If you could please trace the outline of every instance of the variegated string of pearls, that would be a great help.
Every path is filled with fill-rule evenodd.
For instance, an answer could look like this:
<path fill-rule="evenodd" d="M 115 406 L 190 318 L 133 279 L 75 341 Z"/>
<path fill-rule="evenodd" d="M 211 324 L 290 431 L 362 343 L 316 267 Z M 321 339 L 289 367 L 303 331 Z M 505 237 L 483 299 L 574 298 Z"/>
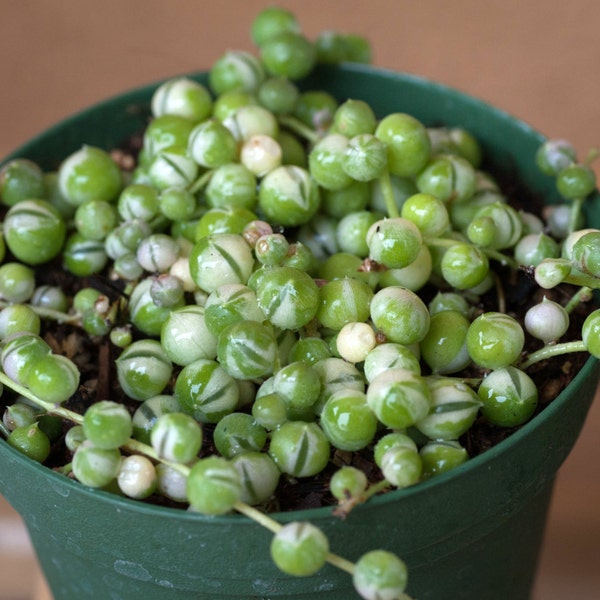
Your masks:
<path fill-rule="evenodd" d="M 354 466 L 343 466 L 331 477 L 330 488 L 342 512 L 385 488 L 404 488 L 461 464 L 469 458 L 459 440 L 480 414 L 493 425 L 513 427 L 528 421 L 537 407 L 538 392 L 526 369 L 537 361 L 566 352 L 585 351 L 600 357 L 600 312 L 592 311 L 583 324 L 581 340 L 559 342 L 569 327 L 569 314 L 600 285 L 600 230 L 580 229 L 582 205 L 595 188 L 593 172 L 564 140 L 544 143 L 536 158 L 540 168 L 555 179 L 564 204 L 550 208 L 547 221 L 515 209 L 490 175 L 480 170 L 481 154 L 477 140 L 462 128 L 427 128 L 413 116 L 398 112 L 378 118 L 367 103 L 353 98 L 340 103 L 325 91 L 303 92 L 294 84 L 318 62 L 367 61 L 368 45 L 362 37 L 328 33 L 309 43 L 290 12 L 273 7 L 259 13 L 251 30 L 261 58 L 246 52 L 228 51 L 211 68 L 208 87 L 190 78 L 176 78 L 159 85 L 152 98 L 152 115 L 134 171 L 124 171 L 106 150 L 86 145 L 63 160 L 57 172 L 47 173 L 27 159 L 13 159 L 0 170 L 0 192 L 5 209 L 0 246 L 0 299 L 1 379 L 11 400 L 1 426 L 11 445 L 44 463 L 65 419 L 73 423 L 64 440 L 74 459 L 63 469 L 88 487 L 107 488 L 116 482 L 121 492 L 137 500 L 160 494 L 208 515 L 240 511 L 275 532 L 271 553 L 277 565 L 287 573 L 309 576 L 328 561 L 352 573 L 357 591 L 364 598 L 403 598 L 407 578 L 404 563 L 386 551 L 372 551 L 353 564 L 329 552 L 328 539 L 310 522 L 279 526 L 258 508 L 274 496 L 281 477 L 317 477 L 330 463 L 332 448 L 345 452 L 371 451 L 383 477 L 374 483 Z M 50 320 L 80 327 L 93 338 L 107 337 L 121 351 L 114 367 L 124 398 L 140 404 L 133 414 L 118 400 L 99 399 L 81 416 L 64 407 L 81 384 L 77 362 L 54 351 L 44 338 L 44 323 Z M 569 282 L 579 290 L 565 307 L 547 298 L 530 308 L 522 323 L 504 311 L 501 293 L 497 312 L 476 313 L 476 300 L 498 284 L 493 266 L 528 268 L 542 289 Z M 58 286 L 37 283 L 36 268 L 55 260 L 80 281 L 103 272 L 122 285 L 123 293 L 116 301 L 83 284 L 71 298 Z M 541 342 L 538 350 L 523 357 L 526 332 Z M 461 372 L 475 364 L 486 377 L 464 380 Z M 215 455 L 205 455 L 206 424 L 210 424 Z M 437 294 L 418 295 L 437 285 Z"/>

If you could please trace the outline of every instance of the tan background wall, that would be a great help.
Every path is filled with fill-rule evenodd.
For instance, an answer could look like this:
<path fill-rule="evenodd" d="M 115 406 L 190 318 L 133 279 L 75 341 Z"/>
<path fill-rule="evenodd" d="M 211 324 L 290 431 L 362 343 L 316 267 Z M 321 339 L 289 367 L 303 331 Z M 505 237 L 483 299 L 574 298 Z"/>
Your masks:
<path fill-rule="evenodd" d="M 306 34 L 313 36 L 323 29 L 365 33 L 372 39 L 375 65 L 417 74 L 457 87 L 513 113 L 551 137 L 570 138 L 581 154 L 600 142 L 600 10 L 597 0 L 461 0 L 445 1 L 369 0 L 284 0 L 279 3 L 297 12 Z M 269 3 L 256 0 L 101 0 L 0 0 L 0 157 L 42 129 L 74 111 L 129 88 L 180 73 L 206 68 L 227 48 L 252 49 L 248 26 L 257 10 Z M 597 440 L 600 423 L 600 405 L 597 401 L 581 440 L 560 473 L 535 600 L 589 600 L 600 596 L 600 451 Z M 0 499 L 0 600 L 30 599 L 35 580 L 35 568 L 18 520 Z"/>

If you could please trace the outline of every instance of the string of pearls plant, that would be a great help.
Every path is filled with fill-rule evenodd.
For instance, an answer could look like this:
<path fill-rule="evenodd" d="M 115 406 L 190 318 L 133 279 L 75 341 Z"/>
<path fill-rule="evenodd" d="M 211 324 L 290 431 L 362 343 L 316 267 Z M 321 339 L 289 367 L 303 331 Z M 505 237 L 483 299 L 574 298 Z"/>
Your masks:
<path fill-rule="evenodd" d="M 536 363 L 561 354 L 584 351 L 600 357 L 600 310 L 589 311 L 578 338 L 562 342 L 573 315 L 600 285 L 600 230 L 581 229 L 585 200 L 597 187 L 590 160 L 579 162 L 570 143 L 550 140 L 538 150 L 537 164 L 555 183 L 564 202 L 549 209 L 546 220 L 512 206 L 492 175 L 481 170 L 482 156 L 477 140 L 462 128 L 429 128 L 407 113 L 378 115 L 360 99 L 337 100 L 324 91 L 301 92 L 296 83 L 319 62 L 370 61 L 370 45 L 360 36 L 327 32 L 310 42 L 290 12 L 273 6 L 259 13 L 251 27 L 259 55 L 229 50 L 210 68 L 209 87 L 182 76 L 157 87 L 139 155 L 120 161 L 107 150 L 87 145 L 63 159 L 57 171 L 48 173 L 26 158 L 9 161 L 1 168 L 2 232 L 0 239 L 0 331 L 4 416 L 0 428 L 8 443 L 43 464 L 61 439 L 71 460 L 57 469 L 87 486 L 113 490 L 142 501 L 158 494 L 206 515 L 240 512 L 274 533 L 270 555 L 284 572 L 299 576 L 313 575 L 328 561 L 351 574 L 357 591 L 365 599 L 406 598 L 407 570 L 401 559 L 382 549 L 369 552 L 354 564 L 331 552 L 325 534 L 307 521 L 280 525 L 266 513 L 282 479 L 305 479 L 323 473 L 339 453 L 368 452 L 382 473 L 374 482 L 353 464 L 341 465 L 328 480 L 340 516 L 379 492 L 413 485 L 463 463 L 469 456 L 460 440 L 479 416 L 499 427 L 517 427 L 532 417 L 538 404 L 538 389 L 526 370 Z M 92 400 L 80 414 L 74 408 L 83 388 L 77 331 L 98 348 L 107 339 L 118 354 L 110 372 L 118 385 L 85 391 Z M 530 307 L 522 320 L 508 313 L 501 274 L 511 269 L 548 290 L 568 283 L 573 294 L 563 305 L 548 297 Z M 69 273 L 67 287 L 45 282 L 49 264 Z M 72 332 L 59 348 L 47 334 L 53 324 Z M 482 312 L 478 299 L 491 291 L 496 293 L 497 310 Z M 536 350 L 524 352 L 528 336 L 538 341 Z M 103 278 L 111 284 L 99 289 L 90 283 Z"/>

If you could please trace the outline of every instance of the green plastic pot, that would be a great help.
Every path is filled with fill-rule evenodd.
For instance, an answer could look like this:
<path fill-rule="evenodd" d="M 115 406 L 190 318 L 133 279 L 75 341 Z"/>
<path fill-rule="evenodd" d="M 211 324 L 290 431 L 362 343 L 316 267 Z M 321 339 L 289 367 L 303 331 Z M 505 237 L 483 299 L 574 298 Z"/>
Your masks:
<path fill-rule="evenodd" d="M 523 600 L 530 596 L 555 476 L 577 439 L 597 387 L 599 370 L 597 361 L 590 359 L 564 392 L 530 422 L 505 441 L 453 471 L 413 487 L 375 498 L 340 521 L 326 508 L 274 515 L 281 522 L 310 519 L 329 535 L 332 550 L 353 561 L 368 549 L 385 548 L 397 553 L 409 564 L 409 593 L 420 600 L 499 599 Z M 22 516 L 53 594 L 57 600 L 90 598 L 151 599 L 315 598 L 347 600 L 357 597 L 348 574 L 328 565 L 311 578 L 291 578 L 278 571 L 269 558 L 270 533 L 241 515 L 210 517 L 146 504 L 88 488 L 29 460 L 0 440 L 0 491 Z M 490 165 L 508 174 L 516 174 L 531 189 L 553 199 L 553 183 L 534 168 L 534 153 L 544 138 L 530 127 L 507 114 L 465 94 L 416 77 L 357 66 L 320 69 L 303 84 L 305 89 L 326 89 L 341 99 L 350 97 L 366 99 L 380 115 L 400 111 L 411 113 L 428 125 L 463 125 L 480 140 Z M 16 151 L 13 156 L 28 157 L 46 168 L 55 168 L 61 159 L 85 143 L 112 149 L 146 124 L 150 96 L 155 84 L 112 98 L 55 126 Z M 600 228 L 600 198 L 594 197 L 589 206 L 589 223 Z M 206 73 L 193 76 L 206 83 Z"/>

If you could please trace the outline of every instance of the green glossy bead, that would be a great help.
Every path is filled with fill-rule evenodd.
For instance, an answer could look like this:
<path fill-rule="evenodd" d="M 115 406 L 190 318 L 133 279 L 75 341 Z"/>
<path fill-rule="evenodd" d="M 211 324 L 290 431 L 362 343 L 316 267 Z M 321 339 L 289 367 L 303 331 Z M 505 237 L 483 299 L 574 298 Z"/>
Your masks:
<path fill-rule="evenodd" d="M 573 200 L 579 198 L 584 198 L 593 192 L 596 188 L 596 176 L 594 171 L 591 167 L 581 164 L 571 164 L 560 171 L 557 176 L 556 184 L 558 191 L 562 197 L 568 200 Z"/>
<path fill-rule="evenodd" d="M 271 327 L 256 321 L 239 321 L 229 326 L 223 330 L 218 339 L 217 352 L 217 358 L 223 369 L 236 379 L 249 380 L 265 377 L 272 373 L 277 353 L 277 344 Z"/>
<path fill-rule="evenodd" d="M 317 182 L 322 187 L 329 190 L 337 190 L 342 189 L 347 186 L 352 182 L 352 177 L 346 173 L 343 167 L 345 154 L 348 147 L 349 140 L 342 134 L 331 133 L 319 140 L 313 147 L 308 156 L 309 171 L 311 175 Z"/>
<path fill-rule="evenodd" d="M 103 240 L 106 236 L 117 224 L 117 213 L 113 204 L 105 201 L 95 200 L 91 200 L 77 207 L 74 218 L 75 225 L 79 233 L 84 237 L 91 240 Z"/>
<path fill-rule="evenodd" d="M 273 391 L 281 396 L 288 407 L 294 409 L 298 409 L 307 408 L 315 404 L 320 394 L 321 388 L 321 382 L 318 374 L 308 363 L 299 361 L 286 365 L 277 371 L 274 377 L 273 386 Z"/>
<path fill-rule="evenodd" d="M 388 269 L 381 273 L 379 279 L 380 287 L 384 287 L 397 286 L 404 287 L 414 292 L 418 291 L 422 288 L 429 282 L 433 269 L 433 260 L 431 252 L 427 245 L 422 245 L 420 248 L 416 258 L 406 267 L 398 269 Z"/>
<path fill-rule="evenodd" d="M 353 390 L 339 390 L 330 396 L 322 409 L 319 423 L 332 445 L 340 450 L 355 451 L 364 448 L 371 443 L 377 430 L 378 423 L 377 418 L 367 403 L 366 394 Z"/>
<path fill-rule="evenodd" d="M 300 141 L 292 134 L 284 130 L 280 130 L 276 140 L 281 150 L 281 163 L 283 164 L 297 166 L 303 168 L 307 168 L 308 165 L 307 152 L 305 148 Z"/>
<path fill-rule="evenodd" d="M 176 399 L 170 395 L 157 395 L 143 401 L 135 411 L 132 417 L 133 433 L 134 438 L 149 445 L 151 441 L 150 435 L 151 431 L 159 416 L 169 413 L 180 412 L 181 408 Z"/>
<path fill-rule="evenodd" d="M 117 477 L 121 464 L 122 458 L 118 449 L 105 449 L 99 448 L 93 445 L 88 441 L 84 441 L 77 448 L 73 457 L 72 466 L 74 476 L 84 485 L 95 488 L 101 488 L 107 486 Z"/>
<path fill-rule="evenodd" d="M 159 209 L 161 214 L 170 220 L 179 222 L 191 219 L 196 211 L 196 199 L 193 194 L 183 187 L 173 186 L 162 190 L 159 196 Z"/>
<path fill-rule="evenodd" d="M 130 398 L 140 401 L 146 400 L 161 393 L 165 388 L 171 377 L 173 368 L 171 361 L 158 341 L 149 339 L 142 339 L 134 342 L 123 350 L 115 362 L 116 364 L 118 380 L 123 390 Z"/>
<path fill-rule="evenodd" d="M 35 289 L 35 272 L 29 267 L 18 262 L 8 262 L 0 265 L 0 298 L 11 303 L 20 303 L 27 302 L 31 297 Z"/>
<path fill-rule="evenodd" d="M 415 424 L 418 430 L 430 438 L 436 440 L 456 440 L 469 429 L 477 417 L 481 403 L 476 393 L 458 378 L 434 377 L 427 380 L 431 397 L 431 405 L 429 414 Z"/>
<path fill-rule="evenodd" d="M 278 393 L 266 393 L 265 391 L 264 395 L 257 396 L 252 406 L 252 416 L 257 423 L 269 431 L 277 428 L 289 419 L 285 400 Z"/>
<path fill-rule="evenodd" d="M 316 60 L 316 49 L 313 43 L 300 33 L 292 31 L 284 31 L 266 39 L 260 46 L 261 57 L 267 72 L 273 75 L 286 77 L 292 80 L 296 80 L 306 76 L 314 67 Z"/>
<path fill-rule="evenodd" d="M 170 461 L 187 464 L 196 459 L 202 445 L 203 434 L 202 429 L 198 422 L 190 416 L 181 412 L 167 412 L 157 417 L 150 433 L 150 438 L 152 446 L 160 457 Z"/>
<path fill-rule="evenodd" d="M 459 442 L 444 440 L 435 440 L 427 443 L 419 450 L 423 466 L 422 478 L 427 479 L 446 472 L 466 462 L 469 458 L 467 451 L 461 446 Z"/>
<path fill-rule="evenodd" d="M 255 92 L 258 88 L 265 78 L 264 68 L 259 59 L 249 52 L 238 50 L 230 50 L 221 55 L 213 64 L 209 73 L 209 84 L 214 93 L 218 96 L 228 91 L 240 89 L 250 92 Z"/>
<path fill-rule="evenodd" d="M 199 459 L 191 469 L 187 479 L 187 494 L 191 507 L 202 514 L 213 515 L 219 515 L 227 513 L 233 508 L 234 504 L 240 500 L 242 491 L 241 479 L 238 472 L 230 462 L 223 458 L 215 456 Z"/>
<path fill-rule="evenodd" d="M 512 366 L 508 366 L 496 370 L 489 374 L 482 382 L 478 390 L 479 397 L 483 405 L 481 409 L 482 414 L 493 424 L 504 427 L 512 427 L 520 425 L 530 419 L 536 409 L 538 400 L 538 393 L 536 385 L 526 373 Z"/>
<path fill-rule="evenodd" d="M 50 442 L 46 434 L 40 430 L 37 424 L 31 424 L 18 427 L 11 431 L 7 439 L 7 443 L 36 462 L 42 463 L 48 458 L 51 448 Z"/>
<path fill-rule="evenodd" d="M 250 414 L 235 412 L 223 417 L 216 425 L 213 435 L 213 439 L 216 448 L 219 453 L 226 458 L 230 459 L 240 454 L 248 452 L 258 452 L 263 448 L 267 440 L 267 433 L 265 428 L 255 422 L 254 418 Z"/>
<path fill-rule="evenodd" d="M 400 368 L 396 368 L 385 371 L 378 375 L 371 381 L 367 391 L 367 402 L 379 420 L 388 427 L 395 429 L 402 429 L 413 425 L 428 414 L 431 404 L 431 395 L 425 379 L 414 373 Z"/>
<path fill-rule="evenodd" d="M 288 421 L 272 432 L 270 445 L 268 450 L 269 454 L 281 471 L 295 477 L 309 477 L 322 471 L 329 462 L 330 445 L 326 435 L 316 423 L 299 421 Z"/>
<path fill-rule="evenodd" d="M 194 122 L 184 117 L 177 115 L 166 114 L 155 118 L 149 123 L 144 132 L 143 145 L 143 157 L 146 168 L 161 150 L 171 147 L 177 147 L 186 146 L 190 135 L 195 126 Z"/>
<path fill-rule="evenodd" d="M 4 340 L 1 350 L 1 356 L 2 368 L 6 375 L 14 381 L 23 385 L 33 367 L 43 358 L 51 353 L 51 347 L 40 337 L 32 333 L 19 332 Z"/>
<path fill-rule="evenodd" d="M 404 488 L 415 484 L 420 480 L 422 472 L 422 462 L 419 453 L 415 450 L 410 449 L 406 447 L 394 446 L 383 455 L 381 463 L 382 472 L 385 478 L 393 485 L 398 488 Z"/>
<path fill-rule="evenodd" d="M 489 272 L 489 260 L 482 250 L 471 244 L 465 243 L 458 243 L 453 245 L 444 252 L 440 266 L 442 275 L 447 282 L 455 288 L 461 290 L 473 288 L 483 282 Z"/>
<path fill-rule="evenodd" d="M 315 363 L 313 367 L 317 372 L 321 381 L 321 394 L 314 408 L 318 413 L 332 394 L 339 390 L 346 389 L 351 389 L 363 392 L 365 389 L 365 380 L 362 374 L 354 365 L 349 363 L 341 358 L 332 356 L 321 360 Z"/>
<path fill-rule="evenodd" d="M 469 327 L 466 338 L 468 352 L 474 362 L 478 365 L 485 368 L 494 369 L 505 367 L 516 361 L 522 352 L 524 344 L 524 333 L 520 324 L 511 316 L 496 312 L 487 312 L 476 318 Z"/>
<path fill-rule="evenodd" d="M 354 99 L 348 99 L 339 106 L 335 112 L 331 130 L 345 136 L 349 139 L 361 134 L 372 134 L 375 130 L 377 124 L 377 120 L 373 110 L 368 103 L 362 100 Z"/>
<path fill-rule="evenodd" d="M 233 115 L 237 110 L 243 106 L 257 104 L 257 100 L 255 94 L 242 89 L 233 89 L 218 96 L 215 100 L 213 106 L 213 117 L 222 122 Z"/>
<path fill-rule="evenodd" d="M 367 381 L 371 381 L 379 374 L 389 369 L 400 368 L 411 371 L 418 375 L 422 374 L 419 361 L 414 351 L 407 346 L 391 342 L 376 345 L 366 356 L 364 363 L 364 373 Z"/>
<path fill-rule="evenodd" d="M 269 172 L 262 180 L 260 184 L 258 205 L 265 215 L 268 221 L 286 226 L 296 226 L 307 222 L 318 210 L 320 203 L 320 196 L 318 187 L 308 172 L 300 167 L 286 165 L 277 168 Z"/>
<path fill-rule="evenodd" d="M 74 425 L 69 429 L 65 435 L 65 445 L 71 452 L 75 452 L 78 447 L 86 440 L 82 425 Z"/>
<path fill-rule="evenodd" d="M 187 305 L 170 312 L 161 329 L 161 346 L 172 362 L 179 365 L 184 366 L 198 359 L 212 359 L 216 357 L 217 349 L 217 338 L 208 328 L 205 322 L 205 308 L 197 305 Z"/>
<path fill-rule="evenodd" d="M 565 140 L 559 139 L 552 139 L 544 142 L 537 151 L 535 156 L 536 164 L 543 173 L 549 176 L 557 176 L 560 171 L 576 161 L 576 152 L 571 143 Z"/>
<path fill-rule="evenodd" d="M 204 308 L 204 319 L 206 327 L 214 336 L 218 336 L 227 326 L 240 321 L 260 321 L 264 320 L 264 315 L 258 305 L 255 292 L 247 286 L 233 283 L 221 286 L 211 293 L 207 299 Z"/>
<path fill-rule="evenodd" d="M 254 212 L 242 207 L 214 207 L 207 210 L 199 219 L 194 234 L 194 241 L 199 241 L 204 237 L 212 235 L 225 233 L 236 234 L 243 233 L 244 229 L 253 221 L 257 218 Z"/>
<path fill-rule="evenodd" d="M 123 187 L 123 179 L 120 169 L 107 152 L 99 148 L 91 146 L 84 146 L 79 150 L 73 153 L 63 161 L 58 170 L 58 184 L 61 192 L 65 199 L 73 205 L 78 206 L 88 201 L 95 200 L 114 201 Z"/>
<path fill-rule="evenodd" d="M 19 402 L 6 407 L 2 416 L 2 421 L 8 430 L 12 431 L 19 427 L 24 427 L 33 425 L 36 421 L 36 412 L 32 406 Z"/>
<path fill-rule="evenodd" d="M 423 169 L 430 157 L 430 141 L 426 129 L 422 123 L 415 118 L 405 113 L 393 113 L 383 118 L 379 123 L 375 131 L 375 135 L 388 146 L 388 163 L 390 173 L 402 177 L 412 177 L 416 175 Z"/>
<path fill-rule="evenodd" d="M 292 267 L 270 267 L 258 281 L 256 288 L 256 295 L 259 306 L 271 324 L 282 329 L 298 330 L 312 320 L 317 313 L 319 297 L 319 291 L 315 282 L 308 274 Z"/>
<path fill-rule="evenodd" d="M 124 188 L 119 196 L 117 203 L 117 209 L 120 216 L 124 221 L 136 219 L 150 221 L 158 215 L 159 207 L 159 195 L 157 190 L 152 186 L 145 184 L 131 184 Z M 85 205 L 80 209 L 85 210 Z"/>
<path fill-rule="evenodd" d="M 198 123 L 210 116 L 212 109 L 212 97 L 204 85 L 185 77 L 172 78 L 159 86 L 152 96 L 151 107 L 154 118 L 167 114 L 177 115 Z"/>
<path fill-rule="evenodd" d="M 401 598 L 406 587 L 408 578 L 408 571 L 405 563 L 393 554 L 383 550 L 373 550 L 360 557 L 355 566 L 353 577 L 353 584 L 358 593 L 366 600 L 376 600 L 380 598 Z"/>
<path fill-rule="evenodd" d="M 65 244 L 62 255 L 64 267 L 71 273 L 79 277 L 86 277 L 100 272 L 108 264 L 108 256 L 106 252 L 104 243 L 100 240 L 88 239 L 79 232 L 75 232 L 68 237 Z"/>
<path fill-rule="evenodd" d="M 171 307 L 162 307 L 157 305 L 153 300 L 151 293 L 151 289 L 154 282 L 154 278 L 148 277 L 139 282 L 131 293 L 129 305 L 130 317 L 131 323 L 141 332 L 149 336 L 159 336 L 163 324 L 173 309 L 183 306 L 184 300 L 182 299 L 177 303 Z"/>
<path fill-rule="evenodd" d="M 93 404 L 86 410 L 83 420 L 83 430 L 86 438 L 98 448 L 107 449 L 119 448 L 122 445 L 131 437 L 133 431 L 132 420 L 131 416 L 126 407 L 122 404 L 113 401 L 103 400 Z"/>
<path fill-rule="evenodd" d="M 336 279 L 355 278 L 365 282 L 373 289 L 376 287 L 379 281 L 380 274 L 376 272 L 363 269 L 363 261 L 360 257 L 348 252 L 337 252 L 324 260 L 320 265 L 318 272 L 318 277 L 327 281 Z"/>
<path fill-rule="evenodd" d="M 541 233 L 531 233 L 522 237 L 516 245 L 514 249 L 514 257 L 522 266 L 537 266 L 544 258 L 558 258 L 560 254 L 560 249 L 558 243 L 548 235 Z"/>
<path fill-rule="evenodd" d="M 76 365 L 66 356 L 53 354 L 47 354 L 38 359 L 24 377 L 24 385 L 36 396 L 47 402 L 55 404 L 61 404 L 70 398 L 77 390 L 79 386 L 80 374 Z"/>
<path fill-rule="evenodd" d="M 263 45 L 267 40 L 280 33 L 285 31 L 298 32 L 300 29 L 296 16 L 289 10 L 285 8 L 276 6 L 270 6 L 263 9 L 257 14 L 252 22 L 251 29 L 251 38 L 255 45 L 259 47 Z"/>
<path fill-rule="evenodd" d="M 326 559 L 329 549 L 329 543 L 327 538 L 320 529 L 310 523 L 294 521 L 283 526 L 273 537 L 270 548 L 271 556 L 276 565 L 284 572 L 296 576 L 307 576 L 312 575 L 325 565 Z"/>
<path fill-rule="evenodd" d="M 319 297 L 319 306 L 316 316 L 320 323 L 325 327 L 338 331 L 347 323 L 366 321 L 370 315 L 370 304 L 374 295 L 370 286 L 361 280 L 352 278 L 330 280 L 318 289 Z"/>
<path fill-rule="evenodd" d="M 443 202 L 436 197 L 430 194 L 419 193 L 411 196 L 402 204 L 401 216 L 409 220 L 415 224 L 425 238 L 434 238 L 440 236 L 448 229 L 450 222 L 447 208 Z"/>
<path fill-rule="evenodd" d="M 148 176 L 152 185 L 159 190 L 164 190 L 174 186 L 186 187 L 191 186 L 198 176 L 199 172 L 199 168 L 195 158 L 190 155 L 185 145 L 179 146 L 170 146 L 159 151 L 152 159 L 148 167 Z"/>
<path fill-rule="evenodd" d="M 197 421 L 202 422 L 216 423 L 224 416 L 232 412 L 236 409 L 239 397 L 239 389 L 234 379 L 216 361 L 205 359 L 199 359 L 185 366 L 180 372 L 175 382 L 174 395 L 183 410 L 194 417 Z"/>
<path fill-rule="evenodd" d="M 212 119 L 203 122 L 196 126 L 190 133 L 187 145 L 189 154 L 198 165 L 209 169 L 218 167 L 235 161 L 237 153 L 237 143 L 232 133 L 223 124 L 216 120 Z"/>
<path fill-rule="evenodd" d="M 36 265 L 47 262 L 59 254 L 66 236 L 66 225 L 62 217 L 56 208 L 46 200 L 31 199 L 22 201 L 9 209 L 5 216 L 3 225 L 4 237 L 6 244 L 16 259 L 27 264 Z"/>
<path fill-rule="evenodd" d="M 460 203 L 465 202 L 471 198 L 475 190 L 476 180 L 474 167 L 467 160 L 458 156 L 448 155 L 440 155 L 432 158 L 419 173 L 416 179 L 416 183 L 420 192 L 431 194 L 446 203 Z"/>
<path fill-rule="evenodd" d="M 430 316 L 426 306 L 416 294 L 408 289 L 396 286 L 381 289 L 372 298 L 370 308 L 371 318 L 375 327 L 385 335 L 388 341 L 409 345 L 421 341 L 427 333 L 430 323 Z"/>
<path fill-rule="evenodd" d="M 431 316 L 429 329 L 426 335 L 420 343 L 421 356 L 434 373 L 443 374 L 455 373 L 465 368 L 471 361 L 466 344 L 466 337 L 470 322 L 462 313 L 452 310 L 445 310 Z"/>
<path fill-rule="evenodd" d="M 222 207 L 243 208 L 251 210 L 255 207 L 257 200 L 256 186 L 257 184 L 255 175 L 242 164 L 232 163 L 217 168 L 213 173 L 205 191 L 207 202 L 210 207 Z"/>
<path fill-rule="evenodd" d="M 280 477 L 280 472 L 274 462 L 268 454 L 259 452 L 253 452 L 251 451 L 238 454 L 231 459 L 231 463 L 238 472 L 241 479 L 242 486 L 241 501 L 253 505 L 257 505 L 267 501 L 274 493 L 277 487 Z"/>
<path fill-rule="evenodd" d="M 200 288 L 209 293 L 226 284 L 245 284 L 250 276 L 254 265 L 254 260 L 251 249 L 241 235 L 226 233 L 217 233 L 200 239 L 193 247 L 190 257 L 190 273 L 194 281 Z"/>
<path fill-rule="evenodd" d="M 338 106 L 338 102 L 330 93 L 320 90 L 311 90 L 301 93 L 295 108 L 293 115 L 301 120 L 303 123 L 317 131 L 326 131 L 330 126 Z"/>
<path fill-rule="evenodd" d="M 0 170 L 0 196 L 2 203 L 6 206 L 13 206 L 23 200 L 34 198 L 46 198 L 46 188 L 43 171 L 36 163 L 27 159 L 17 158 L 6 163 Z"/>
<path fill-rule="evenodd" d="M 338 250 L 356 255 L 362 258 L 369 256 L 370 250 L 369 243 L 369 239 L 373 226 L 382 219 L 382 214 L 368 210 L 363 210 L 350 213 L 342 217 L 337 224 L 336 236 L 337 246 L 336 251 Z"/>
<path fill-rule="evenodd" d="M 370 196 L 370 187 L 367 182 L 359 181 L 353 181 L 344 188 L 337 190 L 323 190 L 321 194 L 322 200 L 322 208 L 325 213 L 333 218 L 340 219 L 349 214 L 365 210 L 369 202 Z"/>
<path fill-rule="evenodd" d="M 258 100 L 263 107 L 275 114 L 287 114 L 293 112 L 299 96 L 299 91 L 297 86 L 291 81 L 285 77 L 268 77 L 260 86 L 257 93 Z"/>
<path fill-rule="evenodd" d="M 409 266 L 417 257 L 422 245 L 422 236 L 417 226 L 412 222 L 402 217 L 397 217 L 377 221 L 371 225 L 366 236 L 366 240 L 369 250 L 369 257 L 391 269 L 399 269 Z"/>
<path fill-rule="evenodd" d="M 404 433 L 397 432 L 393 432 L 385 435 L 379 439 L 374 448 L 374 459 L 376 464 L 381 468 L 383 462 L 383 458 L 390 449 L 400 447 L 413 451 L 417 451 L 417 446 L 413 439 Z"/>
<path fill-rule="evenodd" d="M 146 237 L 151 234 L 150 226 L 144 221 L 138 219 L 130 221 L 127 221 L 120 224 L 108 234 L 105 240 L 105 249 L 108 256 L 114 260 L 127 254 L 131 254 L 135 252 L 140 242 Z"/>
<path fill-rule="evenodd" d="M 387 166 L 388 160 L 387 148 L 385 144 L 371 133 L 362 133 L 351 138 L 348 143 L 342 162 L 343 171 L 354 180 L 366 182 L 372 181 L 379 177 Z"/>
<path fill-rule="evenodd" d="M 332 476 L 330 482 L 330 490 L 333 496 L 339 500 L 344 500 L 359 497 L 367 489 L 368 481 L 366 476 L 363 471 L 351 466 L 343 466 L 336 471 Z"/>
<path fill-rule="evenodd" d="M 586 318 L 582 327 L 582 339 L 589 353 L 596 358 L 600 357 L 600 309 L 597 309 L 589 314 Z"/>
<path fill-rule="evenodd" d="M 572 246 L 571 251 L 573 266 L 581 271 L 597 277 L 600 275 L 600 232 L 593 231 L 584 234 L 576 240 Z"/>
<path fill-rule="evenodd" d="M 512 247 L 521 239 L 523 231 L 523 222 L 519 213 L 508 204 L 500 202 L 497 202 L 487 205 L 479 209 L 475 215 L 471 224 L 467 230 L 467 234 L 472 241 L 475 242 L 471 237 L 471 226 L 475 226 L 481 220 L 488 220 L 492 222 L 492 234 L 489 240 L 481 245 L 495 249 L 503 249 Z"/>

